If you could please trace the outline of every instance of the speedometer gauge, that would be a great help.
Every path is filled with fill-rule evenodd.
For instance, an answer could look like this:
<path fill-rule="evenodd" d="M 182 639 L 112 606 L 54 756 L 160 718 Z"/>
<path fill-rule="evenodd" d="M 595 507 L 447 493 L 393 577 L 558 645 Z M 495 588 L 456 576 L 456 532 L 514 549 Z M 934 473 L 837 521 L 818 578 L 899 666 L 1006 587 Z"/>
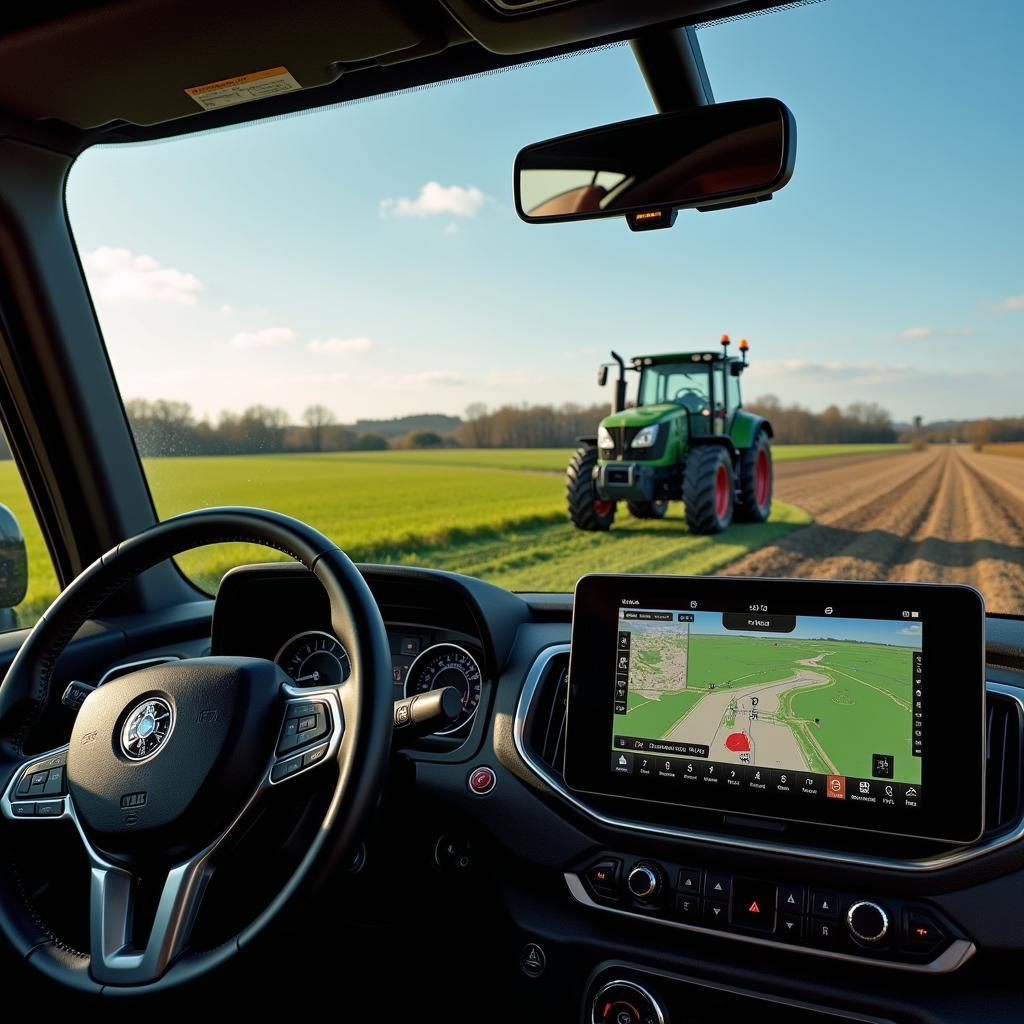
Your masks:
<path fill-rule="evenodd" d="M 345 648 L 333 635 L 318 630 L 298 634 L 287 641 L 274 660 L 298 685 L 311 687 L 338 685 L 349 677 L 351 670 L 350 658 Z"/>
<path fill-rule="evenodd" d="M 445 735 L 456 731 L 466 725 L 474 717 L 480 701 L 482 677 L 478 663 L 466 650 L 453 644 L 443 643 L 429 648 L 420 654 L 410 668 L 407 678 L 405 692 L 406 697 L 450 686 L 456 687 L 460 694 L 462 709 L 457 719 L 447 729 L 438 731 L 437 735 Z"/>

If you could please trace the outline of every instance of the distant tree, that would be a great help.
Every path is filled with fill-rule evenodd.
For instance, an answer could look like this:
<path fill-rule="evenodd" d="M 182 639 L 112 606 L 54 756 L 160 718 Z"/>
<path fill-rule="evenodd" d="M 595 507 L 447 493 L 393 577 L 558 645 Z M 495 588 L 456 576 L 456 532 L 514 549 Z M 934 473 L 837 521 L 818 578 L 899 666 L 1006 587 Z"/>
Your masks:
<path fill-rule="evenodd" d="M 389 446 L 388 440 L 384 437 L 378 434 L 372 433 L 363 433 L 358 436 L 353 443 L 352 450 L 361 451 L 372 451 L 387 450 Z"/>
<path fill-rule="evenodd" d="M 428 448 L 441 447 L 444 442 L 442 437 L 437 432 L 426 430 L 421 431 L 415 431 L 408 435 L 408 447 L 413 448 Z"/>
<path fill-rule="evenodd" d="M 309 429 L 310 441 L 312 449 L 317 452 L 323 451 L 323 444 L 324 428 L 333 425 L 335 421 L 335 417 L 332 411 L 322 404 L 315 404 L 308 407 L 302 414 L 304 422 Z"/>

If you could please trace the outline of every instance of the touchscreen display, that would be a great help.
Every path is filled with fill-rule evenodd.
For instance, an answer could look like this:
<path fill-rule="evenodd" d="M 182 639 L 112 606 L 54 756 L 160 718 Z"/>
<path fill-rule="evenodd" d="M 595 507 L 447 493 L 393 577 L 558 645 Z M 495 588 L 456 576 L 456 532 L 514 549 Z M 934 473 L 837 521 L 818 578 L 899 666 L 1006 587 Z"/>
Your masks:
<path fill-rule="evenodd" d="M 810 798 L 877 803 L 916 809 L 924 798 L 921 767 L 926 725 L 926 701 L 922 662 L 923 623 L 917 609 L 893 620 L 746 612 L 620 608 L 617 634 L 610 771 L 639 778 L 720 778 L 725 786 L 798 794 Z"/>
<path fill-rule="evenodd" d="M 984 779 L 984 608 L 979 594 L 967 587 L 910 584 L 594 575 L 582 578 L 576 588 L 571 644 L 564 773 L 570 788 L 606 795 L 953 842 L 972 842 L 982 832 Z"/>

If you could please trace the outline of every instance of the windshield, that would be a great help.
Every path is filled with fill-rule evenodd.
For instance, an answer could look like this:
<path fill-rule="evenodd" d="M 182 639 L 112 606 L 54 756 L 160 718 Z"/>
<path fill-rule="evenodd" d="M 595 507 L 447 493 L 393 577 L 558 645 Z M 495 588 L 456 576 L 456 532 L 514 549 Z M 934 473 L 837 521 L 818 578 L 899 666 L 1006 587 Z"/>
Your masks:
<path fill-rule="evenodd" d="M 645 368 L 641 377 L 637 404 L 644 406 L 666 403 L 677 404 L 695 413 L 700 413 L 709 408 L 711 396 L 711 380 L 708 368 L 694 370 L 692 366 L 668 364 L 661 364 Z"/>
<path fill-rule="evenodd" d="M 522 591 L 569 591 L 584 571 L 710 573 L 966 582 L 981 589 L 991 611 L 1024 615 L 1024 138 L 1017 129 L 1024 96 L 1016 49 L 1023 18 L 1017 0 L 990 3 L 970 12 L 921 0 L 832 1 L 701 29 L 698 35 L 717 101 L 775 95 L 794 112 L 799 139 L 793 180 L 769 202 L 706 213 L 682 211 L 673 229 L 632 233 L 621 218 L 534 226 L 517 218 L 512 199 L 512 162 L 523 145 L 653 112 L 652 101 L 628 45 L 296 116 L 146 145 L 98 147 L 80 156 L 68 181 L 67 211 L 159 514 L 221 504 L 261 505 L 293 514 L 326 532 L 356 559 L 445 567 Z M 722 332 L 731 334 L 730 360 L 748 338 L 747 368 L 725 382 L 726 407 L 698 438 L 683 414 L 645 412 L 653 403 L 707 399 L 708 375 L 674 366 L 627 374 L 627 397 L 598 448 L 601 423 L 617 405 L 615 363 L 601 388 L 595 372 L 609 357 L 718 351 Z M 732 473 L 698 522 L 682 500 L 688 471 L 718 480 L 699 444 L 726 442 Z M 212 548 L 187 556 L 182 568 L 211 591 L 230 565 L 268 553 Z M 594 183 L 569 170 L 554 186 L 569 195 Z"/>

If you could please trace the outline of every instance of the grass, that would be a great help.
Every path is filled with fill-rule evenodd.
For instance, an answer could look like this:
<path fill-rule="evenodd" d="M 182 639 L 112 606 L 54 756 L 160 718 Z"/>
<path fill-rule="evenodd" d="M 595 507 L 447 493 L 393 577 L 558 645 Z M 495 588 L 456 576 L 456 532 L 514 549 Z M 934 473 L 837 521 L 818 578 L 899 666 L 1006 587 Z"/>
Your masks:
<path fill-rule="evenodd" d="M 570 452 L 558 449 L 440 450 L 147 459 L 146 470 L 161 517 L 222 503 L 270 507 L 313 523 L 358 560 L 418 564 L 474 574 L 513 590 L 569 590 L 583 572 L 620 571 L 707 574 L 809 521 L 808 514 L 777 501 L 769 524 L 735 526 L 717 537 L 697 537 L 686 532 L 680 503 L 672 503 L 666 521 L 632 520 L 622 504 L 614 529 L 608 534 L 581 533 L 565 520 L 563 471 Z M 24 531 L 29 559 L 29 593 L 19 610 L 21 622 L 29 625 L 56 595 L 57 587 L 49 557 L 14 463 L 0 462 L 0 501 L 15 513 Z M 193 551 L 179 560 L 185 571 L 211 591 L 231 565 L 276 557 L 266 549 L 242 545 L 223 545 Z M 778 461 L 898 448 L 894 446 L 847 445 L 841 446 L 775 446 Z"/>

